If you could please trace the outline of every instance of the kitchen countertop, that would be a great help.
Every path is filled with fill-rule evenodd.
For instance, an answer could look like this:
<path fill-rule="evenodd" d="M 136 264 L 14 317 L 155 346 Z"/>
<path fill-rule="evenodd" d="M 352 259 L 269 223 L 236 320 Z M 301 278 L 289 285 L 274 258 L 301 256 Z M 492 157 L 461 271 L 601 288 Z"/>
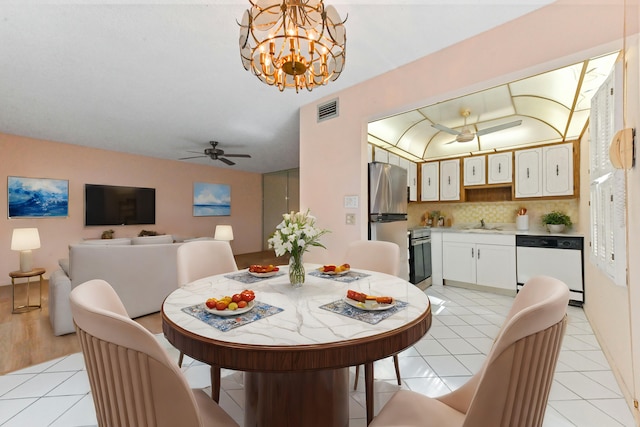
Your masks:
<path fill-rule="evenodd" d="M 584 237 L 583 234 L 571 229 L 562 233 L 551 233 L 547 230 L 541 227 L 532 227 L 527 230 L 517 230 L 515 223 L 490 223 L 486 224 L 485 228 L 481 228 L 477 222 L 472 224 L 462 224 L 450 227 L 431 227 L 431 233 L 457 233 L 480 234 L 524 235 L 543 236 L 578 237 Z M 423 228 L 421 227 L 412 227 L 415 228 Z"/>

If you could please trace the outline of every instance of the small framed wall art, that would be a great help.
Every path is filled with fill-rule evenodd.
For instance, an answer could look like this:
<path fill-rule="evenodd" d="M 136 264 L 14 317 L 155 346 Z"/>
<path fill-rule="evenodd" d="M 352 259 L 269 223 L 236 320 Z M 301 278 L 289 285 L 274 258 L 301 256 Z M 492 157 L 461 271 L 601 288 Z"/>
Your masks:
<path fill-rule="evenodd" d="M 194 183 L 193 216 L 230 216 L 231 212 L 230 207 L 231 203 L 230 196 L 230 185 L 224 184 Z"/>
<path fill-rule="evenodd" d="M 7 188 L 8 200 L 8 218 L 39 218 L 68 217 L 69 180 L 20 177 L 9 176 Z"/>

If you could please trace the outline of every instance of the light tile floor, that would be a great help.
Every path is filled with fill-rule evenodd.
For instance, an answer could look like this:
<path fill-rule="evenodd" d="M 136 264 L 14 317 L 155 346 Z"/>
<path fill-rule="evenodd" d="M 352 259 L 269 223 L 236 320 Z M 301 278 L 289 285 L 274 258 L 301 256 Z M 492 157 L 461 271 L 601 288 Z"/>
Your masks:
<path fill-rule="evenodd" d="M 432 302 L 433 324 L 426 337 L 399 355 L 403 383 L 402 387 L 433 396 L 443 394 L 463 384 L 481 365 L 503 320 L 513 301 L 512 297 L 451 287 L 432 286 L 426 290 Z M 550 396 L 544 423 L 545 427 L 579 426 L 583 427 L 634 426 L 634 420 L 582 309 L 569 306 L 569 321 Z M 96 419 L 82 356 L 78 353 L 8 374 L 0 377 L 0 426 L 59 426 L 63 427 L 96 425 Z M 223 370 L 220 405 L 242 425 L 244 399 L 241 372 Z M 376 413 L 398 388 L 391 357 L 375 363 Z M 192 387 L 203 388 L 209 387 L 209 367 L 185 357 L 183 370 Z M 359 389 L 351 392 L 350 409 L 350 427 L 365 427 L 363 378 L 359 383 Z M 178 353 L 159 335 L 160 340 L 177 360 Z M 351 369 L 351 382 L 355 372 Z"/>

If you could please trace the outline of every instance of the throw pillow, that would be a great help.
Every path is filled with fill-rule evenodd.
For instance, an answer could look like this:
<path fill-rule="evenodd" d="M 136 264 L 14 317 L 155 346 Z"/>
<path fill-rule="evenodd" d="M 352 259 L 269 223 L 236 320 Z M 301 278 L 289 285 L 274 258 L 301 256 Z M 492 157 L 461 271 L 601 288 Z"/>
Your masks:
<path fill-rule="evenodd" d="M 152 236 L 136 237 L 132 238 L 132 245 L 155 244 L 162 244 L 173 243 L 173 237 L 170 235 L 159 235 L 157 236 Z"/>

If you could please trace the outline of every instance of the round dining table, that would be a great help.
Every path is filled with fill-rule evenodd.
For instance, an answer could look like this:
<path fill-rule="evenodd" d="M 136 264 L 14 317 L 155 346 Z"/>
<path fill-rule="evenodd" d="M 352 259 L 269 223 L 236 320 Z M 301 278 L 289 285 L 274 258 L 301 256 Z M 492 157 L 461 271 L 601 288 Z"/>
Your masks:
<path fill-rule="evenodd" d="M 373 362 L 402 351 L 421 339 L 431 327 L 431 308 L 427 295 L 414 285 L 397 277 L 377 272 L 354 269 L 341 276 L 321 275 L 316 265 L 304 264 L 307 272 L 303 286 L 297 288 L 290 285 L 286 266 L 279 267 L 280 271 L 271 277 L 256 278 L 244 270 L 203 278 L 173 291 L 165 300 L 162 307 L 163 332 L 170 343 L 185 354 L 212 367 L 212 398 L 219 398 L 220 368 L 244 371 L 245 411 L 244 425 L 248 427 L 289 426 L 325 426 L 347 427 L 349 423 L 349 366 L 364 364 L 368 424 L 373 417 Z M 239 293 L 246 289 L 255 291 L 253 309 L 247 313 L 222 317 L 210 315 L 204 308 L 205 301 L 212 297 L 218 298 Z M 393 297 L 395 306 L 387 310 L 382 306 L 364 310 L 345 303 L 347 289 L 371 295 Z"/>

